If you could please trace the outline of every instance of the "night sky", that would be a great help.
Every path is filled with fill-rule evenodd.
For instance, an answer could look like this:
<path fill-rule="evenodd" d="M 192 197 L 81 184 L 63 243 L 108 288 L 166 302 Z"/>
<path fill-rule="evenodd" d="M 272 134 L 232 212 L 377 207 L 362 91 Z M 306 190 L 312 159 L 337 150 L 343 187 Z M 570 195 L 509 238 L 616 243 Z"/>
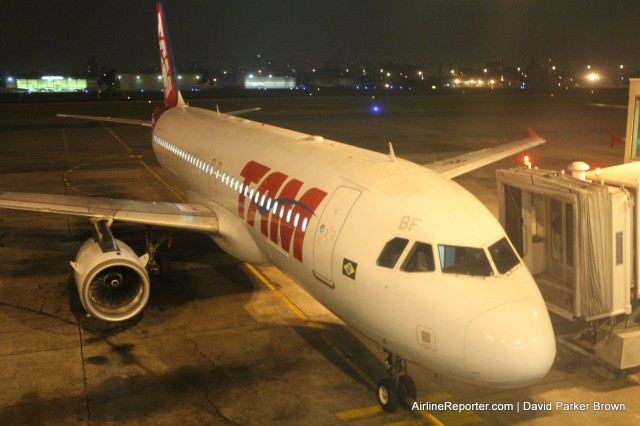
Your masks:
<path fill-rule="evenodd" d="M 179 67 L 195 62 L 210 67 L 250 64 L 257 54 L 281 64 L 299 64 L 308 59 L 316 63 L 333 62 L 377 63 L 390 61 L 402 63 L 425 64 L 441 61 L 463 66 L 480 66 L 489 61 L 500 59 L 507 64 L 525 66 L 534 58 L 552 58 L 559 65 L 624 64 L 628 71 L 640 70 L 640 0 L 416 0 L 227 0 L 166 0 L 164 3 L 176 62 Z M 31 71 L 57 70 L 61 72 L 81 71 L 93 52 L 99 65 L 134 71 L 158 63 L 154 0 L 46 0 L 0 0 L 0 73 L 23 73 Z"/>

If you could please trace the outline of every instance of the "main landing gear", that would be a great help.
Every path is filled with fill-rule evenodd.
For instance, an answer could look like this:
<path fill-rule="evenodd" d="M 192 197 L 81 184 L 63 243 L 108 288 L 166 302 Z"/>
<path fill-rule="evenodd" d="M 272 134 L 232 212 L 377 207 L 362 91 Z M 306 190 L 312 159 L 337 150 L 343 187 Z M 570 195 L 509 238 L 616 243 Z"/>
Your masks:
<path fill-rule="evenodd" d="M 397 407 L 399 403 L 403 403 L 408 399 L 415 401 L 417 397 L 416 385 L 407 372 L 407 366 L 406 362 L 403 358 L 385 350 L 388 355 L 385 364 L 390 377 L 379 380 L 377 388 L 377 397 L 378 401 L 384 410 L 388 412 L 394 411 Z"/>
<path fill-rule="evenodd" d="M 172 243 L 172 237 L 165 234 L 158 239 L 157 242 L 153 242 L 152 233 L 152 229 L 150 225 L 146 226 L 145 239 L 145 244 L 149 257 L 147 265 L 147 268 L 149 275 L 157 277 L 162 281 L 169 277 L 170 273 L 170 267 L 168 255 L 165 253 L 159 254 L 157 249 L 166 244 L 167 248 L 170 248 Z"/>

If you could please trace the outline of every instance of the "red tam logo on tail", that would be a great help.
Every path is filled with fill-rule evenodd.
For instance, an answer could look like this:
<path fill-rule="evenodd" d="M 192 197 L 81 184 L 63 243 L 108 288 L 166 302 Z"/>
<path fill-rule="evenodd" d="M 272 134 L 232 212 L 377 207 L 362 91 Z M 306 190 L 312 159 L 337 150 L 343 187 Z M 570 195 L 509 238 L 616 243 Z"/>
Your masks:
<path fill-rule="evenodd" d="M 168 32 L 166 28 L 162 4 L 158 3 L 156 8 L 157 10 L 158 34 L 160 57 L 160 61 L 163 87 L 165 106 L 170 107 L 176 106 L 178 101 L 177 94 L 173 72 L 172 61 L 170 53 L 170 45 L 168 37 Z"/>

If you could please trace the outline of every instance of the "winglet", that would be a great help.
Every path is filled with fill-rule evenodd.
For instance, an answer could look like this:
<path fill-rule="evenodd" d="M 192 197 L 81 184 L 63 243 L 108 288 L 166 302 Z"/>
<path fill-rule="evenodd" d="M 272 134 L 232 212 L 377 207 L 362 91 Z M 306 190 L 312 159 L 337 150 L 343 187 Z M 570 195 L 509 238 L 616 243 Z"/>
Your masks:
<path fill-rule="evenodd" d="M 170 108 L 182 105 L 186 105 L 181 96 L 175 75 L 175 65 L 173 59 L 173 55 L 172 51 L 162 3 L 158 2 L 156 5 L 158 37 L 160 58 L 160 66 L 162 77 L 164 104 L 165 108 Z"/>
<path fill-rule="evenodd" d="M 533 129 L 529 128 L 528 129 L 528 133 L 530 136 L 530 137 L 538 139 L 542 139 Z M 546 143 L 546 140 L 545 141 Z"/>
<path fill-rule="evenodd" d="M 625 141 L 626 140 L 611 130 L 608 130 L 610 137 L 610 148 L 612 148 L 614 147 L 621 142 Z"/>

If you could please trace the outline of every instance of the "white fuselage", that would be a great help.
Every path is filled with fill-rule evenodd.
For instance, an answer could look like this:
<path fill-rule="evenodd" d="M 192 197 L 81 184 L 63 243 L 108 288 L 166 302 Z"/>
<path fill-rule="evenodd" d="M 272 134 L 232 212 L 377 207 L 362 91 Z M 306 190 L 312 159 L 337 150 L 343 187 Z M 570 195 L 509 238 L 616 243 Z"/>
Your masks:
<path fill-rule="evenodd" d="M 521 386 L 537 380 L 547 373 L 555 357 L 555 340 L 548 313 L 533 278 L 521 261 L 502 274 L 488 248 L 506 236 L 497 221 L 477 199 L 455 183 L 413 163 L 328 140 L 198 108 L 178 107 L 165 111 L 153 125 L 153 148 L 160 164 L 172 174 L 190 202 L 208 205 L 219 217 L 221 236 L 211 237 L 230 255 L 251 263 L 270 263 L 284 271 L 337 316 L 388 350 L 413 361 L 463 379 L 503 386 Z M 489 271 L 479 275 L 445 272 L 445 257 L 469 247 L 480 250 L 488 259 Z M 425 243 L 434 254 L 428 271 L 408 270 L 409 258 L 416 243 Z M 388 264 L 380 260 L 386 244 L 395 239 L 407 245 Z"/>

